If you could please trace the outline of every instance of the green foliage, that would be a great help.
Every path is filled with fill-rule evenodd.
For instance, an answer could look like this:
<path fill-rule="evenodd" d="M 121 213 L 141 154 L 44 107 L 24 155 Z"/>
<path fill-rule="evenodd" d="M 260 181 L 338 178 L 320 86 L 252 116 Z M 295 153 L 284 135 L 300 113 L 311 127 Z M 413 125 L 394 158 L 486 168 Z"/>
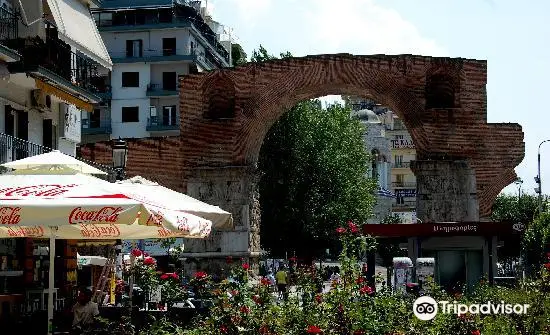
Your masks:
<path fill-rule="evenodd" d="M 264 173 L 260 183 L 260 188 L 262 211 L 262 244 L 275 252 L 287 249 L 300 250 L 302 246 L 311 249 L 311 243 L 317 246 L 325 245 L 334 240 L 334 230 L 338 222 L 343 222 L 348 218 L 363 224 L 372 214 L 372 207 L 375 201 L 374 194 L 376 184 L 364 174 L 368 169 L 370 157 L 366 151 L 363 140 L 364 128 L 358 120 L 350 118 L 350 111 L 337 104 L 324 109 L 318 100 L 301 102 L 284 115 L 274 125 L 266 136 L 260 153 L 259 168 Z"/>
<path fill-rule="evenodd" d="M 232 53 L 232 66 L 238 66 L 247 63 L 247 55 L 246 53 L 240 44 L 235 43 L 231 45 Z"/>
<path fill-rule="evenodd" d="M 341 227 L 337 230 L 345 249 L 340 257 L 342 265 L 342 281 L 334 284 L 329 292 L 320 294 L 316 290 L 316 272 L 314 268 L 299 270 L 298 277 L 297 294 L 291 294 L 287 302 L 276 302 L 266 280 L 262 277 L 258 284 L 251 284 L 247 279 L 247 270 L 238 264 L 234 269 L 233 282 L 224 281 L 214 289 L 214 306 L 208 314 L 199 318 L 182 333 L 186 335 L 258 335 L 303 335 L 307 334 L 346 335 L 372 334 L 377 335 L 430 335 L 453 334 L 457 335 L 498 334 L 508 335 L 549 334 L 550 326 L 550 263 L 542 268 L 539 279 L 514 289 L 490 286 L 483 282 L 469 295 L 447 293 L 432 283 L 426 286 L 426 293 L 438 301 L 455 301 L 465 305 L 492 302 L 498 305 L 501 301 L 512 304 L 529 304 L 528 313 L 523 315 L 444 314 L 439 312 L 434 320 L 428 322 L 417 319 L 411 311 L 416 295 L 410 294 L 403 296 L 386 291 L 373 292 L 360 275 L 356 256 L 375 247 L 374 240 L 361 237 L 357 228 L 352 222 L 346 227 Z"/>
<path fill-rule="evenodd" d="M 501 194 L 496 199 L 493 205 L 491 219 L 495 221 L 510 221 L 516 223 L 530 224 L 533 220 L 538 213 L 538 197 L 530 194 L 524 194 L 519 197 L 517 195 Z"/>
<path fill-rule="evenodd" d="M 258 50 L 254 50 L 252 54 L 251 59 L 250 61 L 255 63 L 268 61 L 271 60 L 277 59 L 278 57 L 275 56 L 268 53 L 268 51 L 261 45 L 260 45 Z M 279 57 L 280 58 L 282 59 L 292 57 L 292 55 L 289 51 L 284 53 L 280 53 Z"/>
<path fill-rule="evenodd" d="M 536 266 L 542 264 L 546 258 L 546 253 L 550 251 L 550 213 L 546 212 L 536 219 L 528 226 L 523 239 L 523 249 L 525 250 L 527 258 L 530 264 Z"/>

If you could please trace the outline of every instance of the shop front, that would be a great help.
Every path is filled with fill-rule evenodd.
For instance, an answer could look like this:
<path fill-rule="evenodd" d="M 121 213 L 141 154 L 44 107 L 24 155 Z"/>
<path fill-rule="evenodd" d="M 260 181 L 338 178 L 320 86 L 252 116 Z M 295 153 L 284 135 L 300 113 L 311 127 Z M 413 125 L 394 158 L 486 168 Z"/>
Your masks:
<path fill-rule="evenodd" d="M 10 239 L 0 239 L 0 329 L 3 329 L 2 334 L 9 334 L 10 328 L 19 333 L 39 334 L 43 333 L 47 315 L 49 263 L 49 240 L 37 238 L 12 238 Z M 55 272 L 54 307 L 57 316 L 69 310 L 73 303 L 73 299 L 77 290 L 77 262 L 76 245 L 75 241 L 59 240 L 56 244 L 57 254 L 55 260 Z"/>
<path fill-rule="evenodd" d="M 458 223 L 408 224 L 395 224 L 389 225 L 379 224 L 363 225 L 363 233 L 383 239 L 388 238 L 408 243 L 408 257 L 415 263 L 417 258 L 435 258 L 434 280 L 446 290 L 455 290 L 463 286 L 471 288 L 477 284 L 482 278 L 486 278 L 492 283 L 497 274 L 498 249 L 519 245 L 524 229 L 524 225 L 507 222 L 462 222 Z"/>

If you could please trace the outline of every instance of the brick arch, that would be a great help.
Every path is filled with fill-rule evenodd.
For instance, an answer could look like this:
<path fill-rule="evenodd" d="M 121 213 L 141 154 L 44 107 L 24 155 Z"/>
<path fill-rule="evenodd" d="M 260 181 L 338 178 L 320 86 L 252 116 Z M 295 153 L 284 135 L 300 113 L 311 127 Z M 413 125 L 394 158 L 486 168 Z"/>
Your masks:
<path fill-rule="evenodd" d="M 487 215 L 497 194 L 515 178 L 514 168 L 522 161 L 524 153 L 523 132 L 518 124 L 488 124 L 486 91 L 487 65 L 485 61 L 455 58 L 438 58 L 409 55 L 389 56 L 385 55 L 355 56 L 346 54 L 297 57 L 260 63 L 251 63 L 238 67 L 182 77 L 180 97 L 181 124 L 180 161 L 184 187 L 195 169 L 248 166 L 255 163 L 265 135 L 273 123 L 289 108 L 299 101 L 330 94 L 347 94 L 367 97 L 386 105 L 401 117 L 415 142 L 419 159 L 450 159 L 468 160 L 475 172 L 481 215 Z M 452 108 L 426 108 L 426 85 L 434 75 L 443 75 L 447 81 L 447 90 L 452 90 L 455 102 Z M 203 117 L 209 110 L 209 104 L 205 104 L 217 91 L 234 96 L 234 114 L 232 118 L 213 120 Z"/>
<path fill-rule="evenodd" d="M 422 100 L 415 96 L 413 91 L 406 86 L 403 78 L 388 71 L 373 69 L 371 65 L 367 63 L 341 68 L 320 63 L 303 69 L 288 71 L 282 76 L 273 81 L 263 90 L 256 92 L 254 99 L 244 106 L 243 112 L 252 116 L 243 125 L 243 129 L 239 134 L 237 141 L 240 144 L 236 153 L 237 160 L 252 163 L 256 162 L 263 140 L 272 125 L 287 111 L 298 102 L 327 95 L 341 94 L 366 97 L 388 106 L 401 117 L 420 152 L 427 150 L 429 146 L 428 138 L 424 131 L 420 117 L 424 109 Z"/>

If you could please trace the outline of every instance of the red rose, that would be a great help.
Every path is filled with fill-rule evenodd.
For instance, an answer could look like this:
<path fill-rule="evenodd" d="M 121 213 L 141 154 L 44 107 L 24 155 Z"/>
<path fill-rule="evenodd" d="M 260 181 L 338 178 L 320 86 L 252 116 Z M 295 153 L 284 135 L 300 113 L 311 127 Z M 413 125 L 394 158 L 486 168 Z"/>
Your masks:
<path fill-rule="evenodd" d="M 203 271 L 199 271 L 194 274 L 195 279 L 203 279 L 207 277 L 207 273 Z"/>
<path fill-rule="evenodd" d="M 248 314 L 250 310 L 247 306 L 243 306 L 240 308 L 240 312 L 244 314 Z"/>
<path fill-rule="evenodd" d="M 353 335 L 364 335 L 367 333 L 363 330 L 359 329 L 360 330 L 355 330 L 353 333 Z"/>
<path fill-rule="evenodd" d="M 358 277 L 356 281 L 357 284 L 360 284 L 366 281 L 365 280 L 363 277 Z"/>
<path fill-rule="evenodd" d="M 268 329 L 267 325 L 262 325 L 259 329 L 260 334 L 263 334 L 261 335 L 269 333 L 269 327 Z"/>
<path fill-rule="evenodd" d="M 242 268 L 245 270 L 249 270 L 250 267 L 248 263 L 244 263 L 243 265 L 242 263 Z"/>
<path fill-rule="evenodd" d="M 143 262 L 144 265 L 149 265 L 147 266 L 155 265 L 156 261 L 151 257 L 146 257 Z"/>
<path fill-rule="evenodd" d="M 231 256 L 227 256 L 226 259 L 226 263 L 229 264 L 233 263 L 233 258 Z"/>
<path fill-rule="evenodd" d="M 143 252 L 143 256 L 145 257 L 149 257 L 151 255 L 149 253 L 145 252 Z"/>
<path fill-rule="evenodd" d="M 220 326 L 220 332 L 225 334 L 226 332 L 227 334 L 228 330 L 226 326 L 225 325 L 221 325 L 223 326 Z"/>
<path fill-rule="evenodd" d="M 310 325 L 309 327 L 308 325 L 307 333 L 310 334 L 321 334 L 322 332 L 321 328 L 318 328 L 320 327 L 314 325 Z"/>
<path fill-rule="evenodd" d="M 229 293 L 233 296 L 235 296 L 239 294 L 239 291 L 237 290 L 233 290 Z"/>
<path fill-rule="evenodd" d="M 322 301 L 322 296 L 321 294 L 317 294 L 315 297 L 315 299 L 317 303 L 321 303 Z"/>
<path fill-rule="evenodd" d="M 371 287 L 367 286 L 364 286 L 360 288 L 360 293 L 363 294 L 371 294 L 373 291 Z"/>
<path fill-rule="evenodd" d="M 256 304 L 260 305 L 262 303 L 261 299 L 258 295 L 254 295 L 252 298 L 252 299 Z"/>
<path fill-rule="evenodd" d="M 481 332 L 478 330 L 474 330 L 470 333 L 473 335 L 481 335 Z"/>
<path fill-rule="evenodd" d="M 137 257 L 141 257 L 143 253 L 142 252 L 142 251 L 138 249 L 135 249 L 131 251 L 132 256 Z"/>
<path fill-rule="evenodd" d="M 346 233 L 346 229 L 342 227 L 340 227 L 336 229 L 336 231 L 338 234 L 342 234 Z"/>
<path fill-rule="evenodd" d="M 169 277 L 169 275 L 165 273 L 166 274 L 162 274 L 160 277 L 160 279 L 165 280 L 167 280 Z"/>
<path fill-rule="evenodd" d="M 179 275 L 177 273 L 173 273 L 169 275 L 172 276 L 170 277 L 176 280 L 180 279 L 179 278 Z"/>
<path fill-rule="evenodd" d="M 545 265 L 544 263 L 544 267 L 546 268 L 546 270 L 550 271 L 550 263 L 546 263 Z"/>
<path fill-rule="evenodd" d="M 270 280 L 264 277 L 262 277 L 260 281 L 260 284 L 264 286 L 269 286 L 271 284 Z"/>

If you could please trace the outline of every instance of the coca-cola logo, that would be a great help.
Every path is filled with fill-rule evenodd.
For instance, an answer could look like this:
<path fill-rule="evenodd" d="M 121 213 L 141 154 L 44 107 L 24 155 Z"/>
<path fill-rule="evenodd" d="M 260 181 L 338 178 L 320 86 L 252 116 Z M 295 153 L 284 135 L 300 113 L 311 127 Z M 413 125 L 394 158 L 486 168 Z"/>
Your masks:
<path fill-rule="evenodd" d="M 177 224 L 178 230 L 182 232 L 187 233 L 191 230 L 190 229 L 188 222 L 188 219 L 185 217 L 177 217 Z"/>
<path fill-rule="evenodd" d="M 11 207 L 5 206 L 7 207 L 0 207 L 0 224 L 5 225 L 16 225 L 20 223 L 21 219 L 20 213 L 21 209 L 21 207 Z"/>
<path fill-rule="evenodd" d="M 164 218 L 161 212 L 152 212 L 149 216 L 146 223 L 147 226 L 162 226 L 162 221 L 163 223 Z"/>
<path fill-rule="evenodd" d="M 114 224 L 103 225 L 89 224 L 81 224 L 81 236 L 85 238 L 109 238 L 120 237 L 121 233 L 118 227 Z"/>
<path fill-rule="evenodd" d="M 179 232 L 175 232 L 164 228 L 159 228 L 158 231 L 158 236 L 161 238 L 177 237 L 181 237 L 183 235 Z"/>
<path fill-rule="evenodd" d="M 37 226 L 35 227 L 9 227 L 7 233 L 9 237 L 26 237 L 39 238 L 44 237 L 44 230 L 41 226 Z"/>
<path fill-rule="evenodd" d="M 119 215 L 124 209 L 121 207 L 117 207 L 108 206 L 95 210 L 86 210 L 81 207 L 78 207 L 72 210 L 69 216 L 68 220 L 69 224 L 80 224 L 111 223 L 115 223 L 118 221 Z"/>
<path fill-rule="evenodd" d="M 0 189 L 0 197 L 52 197 L 60 195 L 67 192 L 72 188 L 80 185 L 77 184 L 61 185 L 55 184 L 51 184 L 49 185 L 36 185 L 20 187 L 12 187 L 4 188 Z"/>

